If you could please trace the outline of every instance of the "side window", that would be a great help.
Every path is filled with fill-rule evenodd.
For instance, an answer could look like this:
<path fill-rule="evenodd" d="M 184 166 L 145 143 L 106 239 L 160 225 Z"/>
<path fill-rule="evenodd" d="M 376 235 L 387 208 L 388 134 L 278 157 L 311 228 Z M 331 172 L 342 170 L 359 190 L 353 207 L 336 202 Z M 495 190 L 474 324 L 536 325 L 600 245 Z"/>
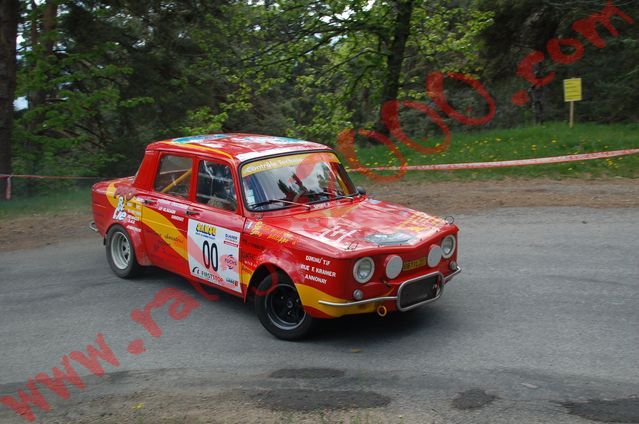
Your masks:
<path fill-rule="evenodd" d="M 198 173 L 196 201 L 216 208 L 234 212 L 237 208 L 237 201 L 235 188 L 230 168 L 225 165 L 204 161 L 200 161 Z"/>
<path fill-rule="evenodd" d="M 180 156 L 164 155 L 160 161 L 158 172 L 155 179 L 154 186 L 155 191 L 162 193 L 188 198 L 189 197 L 190 185 L 192 170 L 192 159 Z"/>

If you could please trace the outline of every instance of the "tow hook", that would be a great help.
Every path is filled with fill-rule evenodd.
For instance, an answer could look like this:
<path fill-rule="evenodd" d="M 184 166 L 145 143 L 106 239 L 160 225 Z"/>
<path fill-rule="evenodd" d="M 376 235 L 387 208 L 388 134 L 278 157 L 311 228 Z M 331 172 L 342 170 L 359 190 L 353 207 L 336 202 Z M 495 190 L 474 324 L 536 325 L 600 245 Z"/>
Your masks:
<path fill-rule="evenodd" d="M 377 308 L 377 314 L 381 317 L 385 317 L 387 314 L 387 309 L 386 307 L 382 305 Z"/>

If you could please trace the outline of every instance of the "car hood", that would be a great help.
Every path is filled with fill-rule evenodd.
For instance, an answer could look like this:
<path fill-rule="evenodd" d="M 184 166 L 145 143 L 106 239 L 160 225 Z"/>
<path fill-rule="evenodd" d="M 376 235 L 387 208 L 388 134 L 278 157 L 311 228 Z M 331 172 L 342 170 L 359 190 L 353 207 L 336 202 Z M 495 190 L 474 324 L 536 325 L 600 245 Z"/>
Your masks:
<path fill-rule="evenodd" d="M 355 203 L 325 204 L 318 205 L 312 210 L 291 215 L 269 218 L 265 217 L 264 222 L 270 226 L 318 241 L 341 250 L 351 251 L 380 246 L 405 246 L 416 245 L 429 238 L 447 224 L 443 219 L 436 217 L 398 205 L 372 199 L 366 199 Z"/>

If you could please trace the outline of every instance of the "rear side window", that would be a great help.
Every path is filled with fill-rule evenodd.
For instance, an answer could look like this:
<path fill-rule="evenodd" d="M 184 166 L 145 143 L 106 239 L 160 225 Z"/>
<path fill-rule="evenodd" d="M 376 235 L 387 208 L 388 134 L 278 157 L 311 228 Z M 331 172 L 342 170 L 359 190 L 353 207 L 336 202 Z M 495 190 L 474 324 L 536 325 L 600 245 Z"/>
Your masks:
<path fill-rule="evenodd" d="M 199 165 L 197 183 L 197 190 L 196 201 L 216 208 L 234 212 L 237 210 L 237 199 L 236 192 L 230 168 L 226 165 L 205 161 L 201 161 Z"/>
<path fill-rule="evenodd" d="M 164 155 L 160 160 L 158 172 L 155 179 L 154 186 L 155 191 L 166 194 L 174 195 L 185 198 L 189 197 L 192 168 L 192 159 L 184 157 L 171 155 Z"/>

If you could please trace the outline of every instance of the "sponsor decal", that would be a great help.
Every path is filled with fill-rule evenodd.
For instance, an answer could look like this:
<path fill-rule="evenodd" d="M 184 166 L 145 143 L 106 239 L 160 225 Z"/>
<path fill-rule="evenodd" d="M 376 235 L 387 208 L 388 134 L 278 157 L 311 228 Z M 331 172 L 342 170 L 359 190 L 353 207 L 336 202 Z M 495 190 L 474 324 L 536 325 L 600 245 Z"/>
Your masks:
<path fill-rule="evenodd" d="M 126 218 L 127 214 L 125 210 L 125 200 L 123 196 L 119 196 L 118 198 L 118 202 L 113 214 L 113 219 L 117 221 L 122 221 Z"/>
<path fill-rule="evenodd" d="M 322 268 L 315 265 L 329 266 L 332 261 L 321 257 L 317 257 L 310 255 L 306 255 L 305 259 L 310 264 L 300 264 L 300 268 L 305 271 L 304 276 L 305 280 L 317 282 L 322 284 L 326 284 L 328 278 L 336 278 L 336 272 L 328 269 Z"/>
<path fill-rule="evenodd" d="M 207 139 L 211 137 L 210 136 L 202 135 L 201 136 L 197 136 L 185 137 L 177 138 L 172 140 L 173 143 L 183 144 L 188 143 L 192 143 L 202 141 Z"/>
<path fill-rule="evenodd" d="M 133 225 L 127 225 L 126 228 L 132 231 L 137 233 L 141 233 L 141 229 Z"/>
<path fill-rule="evenodd" d="M 136 225 L 140 220 L 141 219 L 137 217 L 129 214 L 126 218 L 125 221 L 127 223 Z"/>
<path fill-rule="evenodd" d="M 289 143 L 302 143 L 306 141 L 290 138 L 285 137 L 267 136 L 246 136 L 244 137 L 235 137 L 236 139 L 240 139 L 248 141 L 258 142 L 271 143 L 282 143 L 280 142 Z"/>
<path fill-rule="evenodd" d="M 337 274 L 333 271 L 317 268 L 312 267 L 312 271 L 313 270 L 318 274 L 324 275 L 329 277 L 333 277 L 333 279 L 336 275 Z"/>
<path fill-rule="evenodd" d="M 259 221 L 252 225 L 250 229 L 249 235 L 254 236 L 260 238 L 265 238 L 268 240 L 272 240 L 279 244 L 286 244 L 297 245 L 297 236 L 290 232 L 271 227 L 267 225 L 260 221 Z"/>
<path fill-rule="evenodd" d="M 184 144 L 203 142 L 205 142 L 210 140 L 214 140 L 231 137 L 229 134 L 213 134 L 209 135 L 192 136 L 177 138 L 172 140 L 173 143 Z"/>
<path fill-rule="evenodd" d="M 168 214 L 175 214 L 176 212 L 176 210 L 168 208 L 163 206 L 159 206 L 158 209 L 159 211 L 164 212 Z"/>
<path fill-rule="evenodd" d="M 164 211 L 168 210 L 172 211 L 168 213 L 174 213 L 176 211 L 171 209 L 186 209 L 187 207 L 186 205 L 181 203 L 167 200 L 163 199 L 158 199 L 158 204 L 161 205 L 165 205 L 163 209 L 162 207 L 158 208 L 159 209 Z M 164 209 L 166 208 L 172 208 L 170 209 Z"/>
<path fill-rule="evenodd" d="M 207 236 L 214 239 L 217 231 L 215 226 L 210 225 L 202 223 L 198 223 L 196 226 L 196 233 L 199 235 L 203 236 Z"/>
<path fill-rule="evenodd" d="M 228 233 L 226 234 L 225 235 L 224 244 L 235 247 L 239 247 L 239 240 L 237 235 Z"/>
<path fill-rule="evenodd" d="M 250 230 L 250 235 L 253 236 L 260 238 L 263 236 L 262 229 L 264 225 L 263 222 L 259 221 L 255 223 L 251 223 Z"/>
<path fill-rule="evenodd" d="M 439 218 L 428 215 L 423 213 L 415 212 L 409 217 L 400 223 L 397 227 L 399 229 L 411 231 L 419 233 L 430 229 L 434 227 L 440 227 L 446 222 Z"/>
<path fill-rule="evenodd" d="M 210 282 L 222 283 L 224 281 L 219 275 L 215 274 L 213 274 L 207 270 L 196 266 L 191 269 L 191 274 L 202 279 L 206 280 Z"/>
<path fill-rule="evenodd" d="M 357 232 L 357 230 L 352 230 L 346 226 L 342 227 L 340 226 L 336 226 L 331 228 L 328 228 L 318 236 L 321 237 L 319 238 L 338 243 L 342 242 L 347 237 L 351 236 Z"/>
<path fill-rule="evenodd" d="M 236 269 L 237 265 L 238 264 L 236 259 L 231 255 L 224 257 L 224 264 L 226 265 L 226 269 Z"/>
<path fill-rule="evenodd" d="M 402 271 L 408 271 L 416 269 L 425 266 L 427 263 L 427 257 L 423 257 L 418 259 L 405 262 L 404 262 L 403 266 Z"/>
<path fill-rule="evenodd" d="M 292 155 L 274 158 L 255 161 L 248 164 L 242 167 L 242 176 L 245 177 L 260 172 L 276 169 L 290 167 L 298 167 L 302 164 L 315 164 L 321 162 L 331 162 L 338 163 L 339 161 L 335 155 L 331 153 L 314 153 L 312 154 L 302 154 Z"/>
<path fill-rule="evenodd" d="M 385 246 L 390 245 L 394 245 L 405 244 L 414 239 L 412 235 L 400 232 L 389 234 L 372 234 L 365 237 L 364 239 L 372 243 Z"/>
<path fill-rule="evenodd" d="M 280 244 L 286 244 L 291 243 L 289 244 L 296 245 L 297 241 L 294 235 L 288 232 L 276 229 L 271 228 L 271 230 L 267 237 L 267 240 L 272 240 Z"/>
<path fill-rule="evenodd" d="M 322 284 L 326 284 L 327 283 L 327 279 L 318 277 L 318 276 L 313 275 L 305 274 L 305 279 L 311 281 L 317 282 Z"/>

